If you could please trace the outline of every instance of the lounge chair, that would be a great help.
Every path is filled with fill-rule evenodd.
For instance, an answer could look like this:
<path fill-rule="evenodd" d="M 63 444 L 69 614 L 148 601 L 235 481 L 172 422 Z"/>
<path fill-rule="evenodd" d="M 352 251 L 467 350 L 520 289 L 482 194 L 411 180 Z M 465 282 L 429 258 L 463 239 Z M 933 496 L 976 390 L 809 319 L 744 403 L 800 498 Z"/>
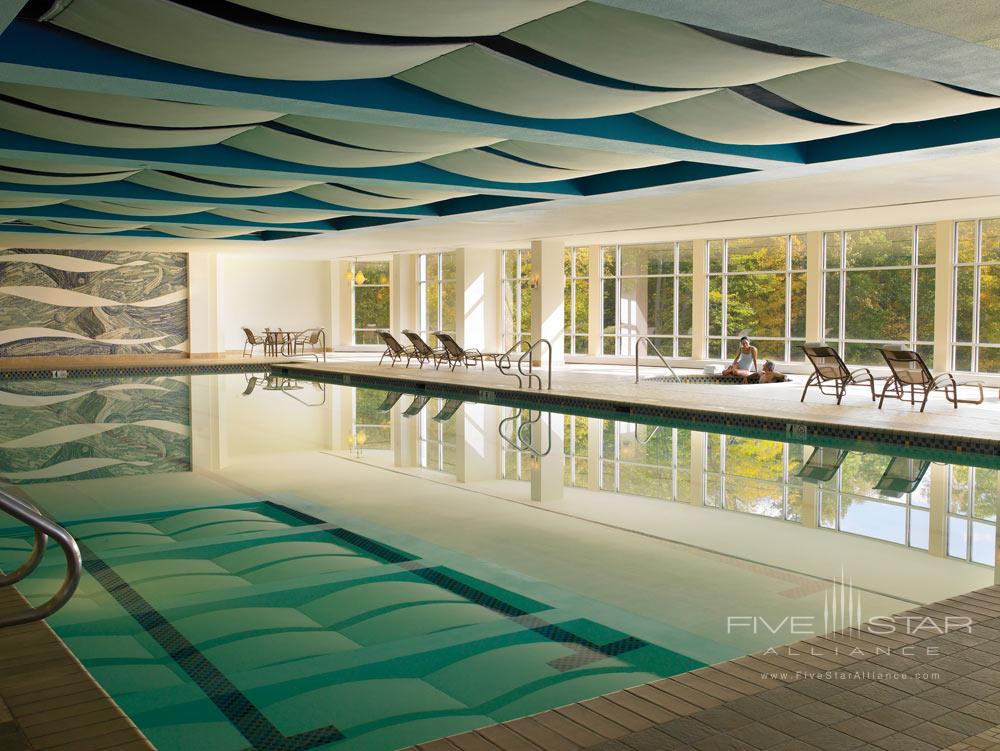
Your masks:
<path fill-rule="evenodd" d="M 267 336 L 257 335 L 247 327 L 241 327 L 245 335 L 246 339 L 243 349 L 243 356 L 253 356 L 254 346 L 263 345 L 265 349 L 265 355 L 267 354 L 268 344 Z M 248 354 L 247 347 L 250 348 Z"/>
<path fill-rule="evenodd" d="M 389 356 L 392 367 L 404 358 L 406 359 L 406 367 L 408 367 L 411 360 L 417 356 L 416 352 L 413 347 L 405 347 L 387 330 L 377 330 L 378 334 L 386 345 L 386 349 L 379 361 L 380 366 L 385 358 Z"/>
<path fill-rule="evenodd" d="M 445 353 L 444 357 L 438 360 L 437 367 L 442 362 L 447 362 L 453 372 L 458 365 L 462 364 L 468 367 L 477 363 L 484 369 L 484 355 L 476 348 L 465 349 L 459 345 L 452 335 L 441 331 L 437 331 L 433 334 L 439 340 Z"/>
<path fill-rule="evenodd" d="M 462 400 L 454 399 L 449 399 L 443 406 L 431 419 L 436 422 L 443 423 L 449 421 L 455 414 L 464 402 Z"/>
<path fill-rule="evenodd" d="M 876 399 L 873 376 L 869 368 L 864 367 L 851 371 L 845 363 L 836 349 L 827 345 L 818 343 L 808 343 L 802 346 L 803 351 L 814 368 L 814 373 L 810 375 L 804 387 L 800 401 L 804 402 L 808 389 L 815 385 L 823 395 L 836 395 L 838 406 L 842 401 L 848 386 L 862 386 L 870 390 L 872 401 Z M 834 391 L 828 391 L 832 387 Z"/>
<path fill-rule="evenodd" d="M 403 411 L 402 416 L 409 418 L 414 417 L 421 412 L 430 400 L 430 396 L 416 396 L 412 401 L 405 411 Z"/>
<path fill-rule="evenodd" d="M 404 329 L 403 333 L 411 343 L 414 351 L 414 356 L 420 363 L 421 369 L 426 362 L 433 362 L 436 368 L 443 359 L 447 358 L 447 354 L 443 348 L 432 348 L 420 335 L 413 331 Z"/>
<path fill-rule="evenodd" d="M 899 497 L 906 493 L 911 493 L 918 488 L 930 465 L 930 461 L 901 457 L 892 457 L 882 476 L 874 488 L 889 497 Z"/>
<path fill-rule="evenodd" d="M 800 468 L 796 474 L 799 478 L 812 482 L 828 482 L 834 478 L 845 460 L 849 452 L 845 450 L 828 447 L 816 447 L 808 459 Z"/>
<path fill-rule="evenodd" d="M 974 382 L 959 384 L 951 373 L 944 373 L 934 376 L 918 352 L 903 348 L 886 347 L 879 350 L 893 374 L 883 388 L 879 402 L 880 410 L 886 397 L 905 400 L 908 387 L 910 404 L 915 404 L 919 394 L 921 398 L 921 413 L 925 408 L 930 394 L 935 391 L 941 391 L 956 410 L 959 403 L 980 404 L 985 400 L 982 383 Z M 978 388 L 978 399 L 960 399 L 957 392 L 959 385 Z"/>
<path fill-rule="evenodd" d="M 390 412 L 392 409 L 402 396 L 402 392 L 386 392 L 386 395 L 383 401 L 376 407 L 376 411 L 380 413 Z"/>

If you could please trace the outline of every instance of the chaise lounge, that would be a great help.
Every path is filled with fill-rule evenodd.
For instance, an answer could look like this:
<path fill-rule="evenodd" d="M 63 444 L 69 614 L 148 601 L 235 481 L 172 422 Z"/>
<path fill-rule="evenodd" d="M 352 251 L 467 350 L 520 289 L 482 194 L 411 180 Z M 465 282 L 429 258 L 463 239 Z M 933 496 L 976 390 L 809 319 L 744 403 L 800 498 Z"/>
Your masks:
<path fill-rule="evenodd" d="M 893 374 L 882 389 L 879 405 L 880 410 L 887 397 L 902 400 L 908 399 L 906 392 L 909 388 L 909 400 L 912 405 L 916 404 L 917 397 L 921 398 L 921 413 L 925 408 L 930 395 L 934 391 L 942 391 L 946 398 L 956 410 L 959 403 L 980 404 L 984 401 L 983 385 L 978 382 L 959 384 L 951 373 L 944 373 L 934 376 L 919 353 L 915 351 L 902 348 L 885 347 L 879 350 Z M 978 399 L 962 399 L 958 397 L 958 389 L 960 385 L 978 388 Z"/>
<path fill-rule="evenodd" d="M 804 402 L 808 389 L 812 386 L 816 386 L 822 394 L 836 396 L 838 405 L 840 405 L 848 386 L 863 386 L 870 391 L 872 402 L 876 400 L 874 385 L 874 378 L 870 370 L 866 367 L 850 370 L 836 349 L 825 344 L 807 343 L 801 347 L 814 369 L 814 373 L 810 375 L 804 387 L 800 401 Z"/>

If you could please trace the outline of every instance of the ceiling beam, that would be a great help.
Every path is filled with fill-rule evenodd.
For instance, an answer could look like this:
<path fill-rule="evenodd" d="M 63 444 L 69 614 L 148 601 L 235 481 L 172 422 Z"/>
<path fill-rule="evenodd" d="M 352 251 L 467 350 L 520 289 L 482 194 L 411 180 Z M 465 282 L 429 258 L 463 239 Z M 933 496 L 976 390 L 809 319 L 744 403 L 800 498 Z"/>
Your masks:
<path fill-rule="evenodd" d="M 394 78 L 315 82 L 269 80 L 230 75 L 165 62 L 100 43 L 48 24 L 19 20 L 13 23 L 0 48 L 0 81 L 191 102 L 469 134 L 534 141 L 574 147 L 663 156 L 670 159 L 706 162 L 757 169 L 802 161 L 797 146 L 787 144 L 756 146 L 720 144 L 681 134 L 633 114 L 583 119 L 544 119 L 520 117 L 474 107 L 432 93 Z"/>
<path fill-rule="evenodd" d="M 989 93 L 1000 95 L 1000 50 L 945 34 L 916 27 L 828 0 L 742 0 L 738 2 L 706 2 L 702 0 L 595 0 L 602 4 L 760 40 L 783 46 L 812 52 Z M 941 13 L 962 13 L 960 6 L 941 4 Z"/>

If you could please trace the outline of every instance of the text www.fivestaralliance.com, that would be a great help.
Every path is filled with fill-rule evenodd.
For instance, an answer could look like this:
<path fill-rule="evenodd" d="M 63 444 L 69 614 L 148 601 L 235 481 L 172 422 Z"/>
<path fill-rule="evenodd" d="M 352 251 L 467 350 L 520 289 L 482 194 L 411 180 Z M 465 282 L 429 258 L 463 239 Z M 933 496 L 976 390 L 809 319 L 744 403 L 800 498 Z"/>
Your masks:
<path fill-rule="evenodd" d="M 814 672 L 800 671 L 778 671 L 759 674 L 762 679 L 772 679 L 786 682 L 794 680 L 808 679 L 829 680 L 847 680 L 851 679 L 872 680 L 940 680 L 940 673 L 930 671 L 905 673 L 890 670 L 880 671 L 875 670 L 867 671 L 815 671 Z"/>

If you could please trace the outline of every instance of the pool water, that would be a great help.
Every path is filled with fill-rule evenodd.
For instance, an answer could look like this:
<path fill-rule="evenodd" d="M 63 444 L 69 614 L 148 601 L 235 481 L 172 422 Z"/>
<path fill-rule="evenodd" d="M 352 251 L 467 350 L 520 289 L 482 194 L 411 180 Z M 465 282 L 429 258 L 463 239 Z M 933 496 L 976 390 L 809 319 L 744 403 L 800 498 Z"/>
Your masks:
<path fill-rule="evenodd" d="M 821 616 L 829 594 L 841 582 L 851 587 L 867 618 L 994 583 L 997 469 L 986 459 L 971 467 L 933 457 L 876 455 L 845 446 L 814 446 L 583 416 L 549 413 L 279 378 L 237 375 L 0 383 L 0 477 L 65 524 L 80 542 L 86 567 L 79 592 L 49 623 L 160 751 L 188 749 L 393 749 L 567 704 L 797 639 L 780 625 L 788 616 Z M 25 530 L 0 522 L 0 568 L 12 569 L 30 549 Z M 57 552 L 20 589 L 32 601 L 46 600 L 62 576 Z M 778 628 L 746 629 L 747 616 Z"/>

